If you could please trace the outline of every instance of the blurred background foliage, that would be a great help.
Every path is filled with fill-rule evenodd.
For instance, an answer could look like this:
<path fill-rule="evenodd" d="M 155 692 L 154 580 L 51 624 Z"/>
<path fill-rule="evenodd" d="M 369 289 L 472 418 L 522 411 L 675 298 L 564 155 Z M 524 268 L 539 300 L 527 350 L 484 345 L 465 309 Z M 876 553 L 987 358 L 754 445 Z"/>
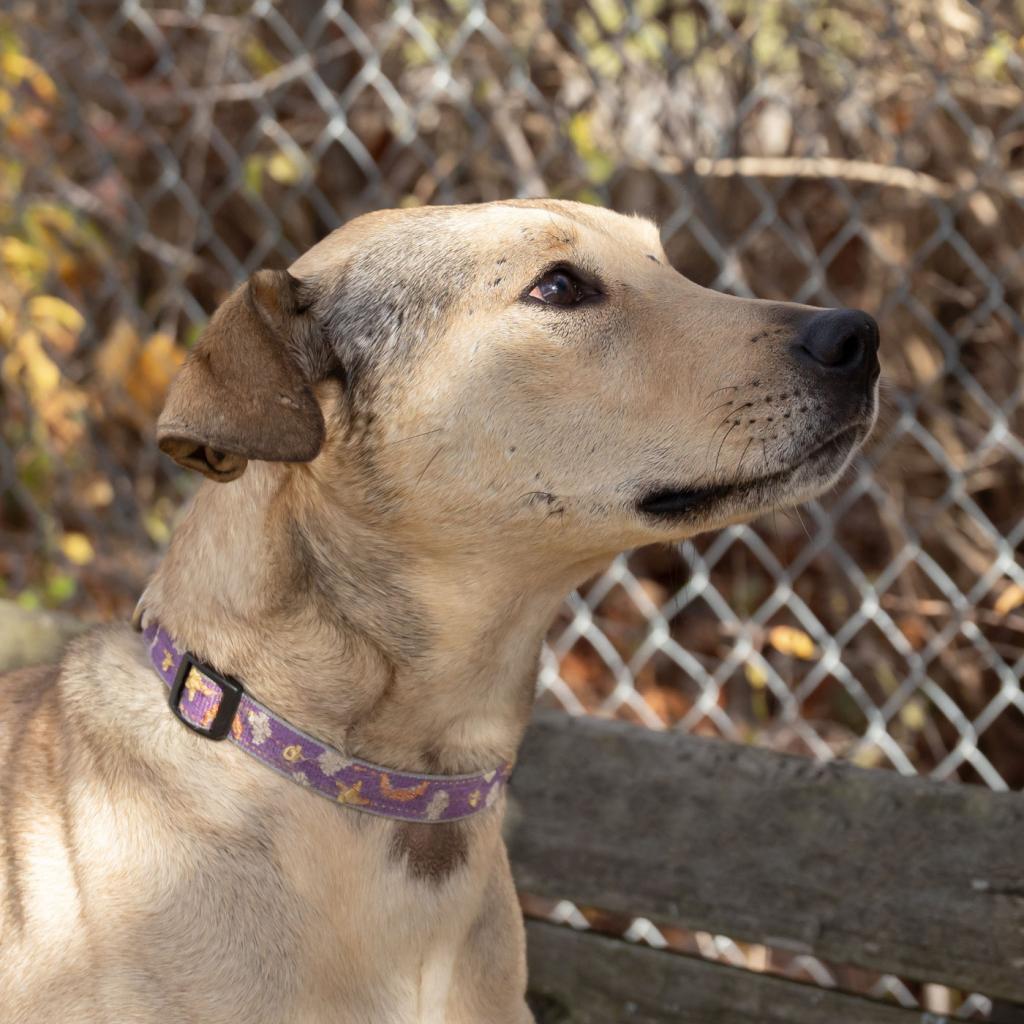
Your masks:
<path fill-rule="evenodd" d="M 571 601 L 555 626 L 542 677 L 547 701 L 779 747 L 1006 786 L 1024 785 L 1024 556 L 1024 2 L 818 0 L 407 2 L 88 2 L 52 7 L 13 0 L 0 16 L 0 596 L 102 619 L 127 616 L 192 484 L 157 455 L 151 430 L 169 380 L 208 315 L 234 284 L 261 266 L 282 266 L 341 222 L 367 209 L 545 194 L 642 212 L 659 220 L 674 265 L 699 283 L 737 293 L 875 310 L 882 325 L 887 406 L 875 442 L 844 489 L 797 517 L 778 517 L 682 547 L 639 552 Z"/>

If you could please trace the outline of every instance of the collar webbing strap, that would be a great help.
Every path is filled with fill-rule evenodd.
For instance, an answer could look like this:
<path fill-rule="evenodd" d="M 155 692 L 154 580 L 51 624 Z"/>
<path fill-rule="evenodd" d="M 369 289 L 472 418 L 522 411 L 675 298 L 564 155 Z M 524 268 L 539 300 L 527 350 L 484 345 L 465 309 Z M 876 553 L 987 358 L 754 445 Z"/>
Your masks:
<path fill-rule="evenodd" d="M 171 710 L 189 729 L 210 740 L 227 739 L 277 772 L 331 800 L 371 814 L 405 821 L 442 822 L 463 819 L 492 807 L 511 773 L 511 765 L 472 775 L 439 776 L 394 771 L 347 756 L 296 729 L 250 696 L 236 679 L 222 675 L 176 646 L 169 634 L 154 621 L 144 631 L 150 659 L 159 676 L 170 688 Z"/>

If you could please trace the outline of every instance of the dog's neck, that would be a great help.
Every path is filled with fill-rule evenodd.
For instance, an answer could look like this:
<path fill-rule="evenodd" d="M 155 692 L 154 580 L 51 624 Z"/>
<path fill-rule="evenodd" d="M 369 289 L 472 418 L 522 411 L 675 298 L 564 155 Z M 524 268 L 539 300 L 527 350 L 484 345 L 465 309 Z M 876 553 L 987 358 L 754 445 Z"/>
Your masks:
<path fill-rule="evenodd" d="M 406 549 L 362 511 L 304 499 L 305 482 L 282 467 L 254 464 L 231 485 L 203 486 L 143 599 L 144 614 L 155 617 L 178 641 L 219 670 L 236 675 L 257 698 L 293 724 L 348 753 L 389 767 L 443 773 L 481 770 L 513 758 L 532 706 L 539 651 L 545 631 L 566 591 L 594 567 L 556 572 L 509 558 L 507 565 L 493 549 L 446 558 Z"/>

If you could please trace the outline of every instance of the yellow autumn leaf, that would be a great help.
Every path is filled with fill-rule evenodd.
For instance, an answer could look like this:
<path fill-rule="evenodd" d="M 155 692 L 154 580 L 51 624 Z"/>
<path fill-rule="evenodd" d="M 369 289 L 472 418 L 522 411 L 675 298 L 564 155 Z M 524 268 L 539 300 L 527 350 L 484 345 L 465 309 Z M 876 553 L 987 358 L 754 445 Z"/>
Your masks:
<path fill-rule="evenodd" d="M 126 319 L 119 319 L 114 325 L 100 347 L 95 358 L 95 365 L 101 379 L 107 386 L 118 386 L 124 381 L 135 361 L 139 347 L 139 338 L 135 329 Z"/>
<path fill-rule="evenodd" d="M 45 253 L 19 239 L 12 236 L 0 238 L 0 259 L 12 269 L 43 271 L 49 266 L 49 261 Z"/>
<path fill-rule="evenodd" d="M 853 764 L 865 768 L 872 768 L 877 767 L 883 763 L 884 759 L 882 752 L 878 746 L 874 744 L 871 744 L 860 747 L 851 758 Z"/>
<path fill-rule="evenodd" d="M 184 353 L 175 344 L 173 337 L 163 332 L 157 332 L 147 339 L 130 374 L 125 381 L 125 388 L 128 393 L 141 408 L 154 415 L 162 404 L 171 380 L 183 361 Z"/>
<path fill-rule="evenodd" d="M 85 323 L 83 316 L 76 308 L 58 297 L 43 294 L 29 299 L 28 310 L 30 319 L 50 344 L 64 355 L 73 351 L 79 335 Z"/>
<path fill-rule="evenodd" d="M 76 532 L 66 532 L 60 539 L 60 548 L 65 557 L 75 565 L 83 566 L 90 563 L 95 558 L 95 551 L 90 541 L 84 534 Z"/>
<path fill-rule="evenodd" d="M 57 92 L 55 84 L 48 74 L 32 59 L 20 53 L 10 51 L 0 54 L 0 73 L 9 80 L 16 83 L 27 82 L 42 101 L 50 103 L 56 98 Z"/>
<path fill-rule="evenodd" d="M 36 403 L 39 414 L 49 431 L 57 451 L 62 452 L 81 444 L 85 430 L 84 419 L 87 406 L 87 397 L 81 390 L 68 385 L 66 380 L 62 380 L 62 386 L 57 390 Z"/>
<path fill-rule="evenodd" d="M 149 536 L 157 543 L 162 545 L 167 543 L 170 539 L 171 531 L 167 523 L 154 513 L 148 513 L 143 518 L 144 525 Z"/>
<path fill-rule="evenodd" d="M 51 319 L 72 331 L 80 331 L 84 325 L 84 319 L 79 310 L 59 297 L 48 295 L 40 295 L 32 298 L 29 302 L 29 315 L 36 320 Z"/>
<path fill-rule="evenodd" d="M 779 653 L 805 660 L 813 660 L 817 655 L 817 648 L 814 642 L 807 633 L 795 627 L 781 625 L 773 627 L 769 632 L 768 637 L 769 644 Z"/>
<path fill-rule="evenodd" d="M 61 375 L 60 370 L 43 348 L 39 336 L 35 331 L 27 330 L 14 340 L 11 354 L 3 361 L 3 379 L 13 382 L 18 376 L 22 375 L 29 392 L 38 404 L 55 392 L 60 386 Z"/>
<path fill-rule="evenodd" d="M 10 340 L 14 335 L 19 325 L 13 310 L 4 307 L 0 301 L 0 347 L 9 347 Z"/>
<path fill-rule="evenodd" d="M 766 686 L 768 679 L 767 674 L 760 665 L 751 661 L 747 661 L 744 666 L 744 673 L 750 686 L 756 689 L 762 689 Z"/>
<path fill-rule="evenodd" d="M 112 484 L 107 479 L 99 478 L 87 484 L 83 491 L 82 498 L 85 503 L 94 508 L 105 507 L 111 504 L 115 496 Z"/>
<path fill-rule="evenodd" d="M 924 707 L 921 700 L 914 698 L 906 703 L 899 711 L 899 717 L 902 723 L 909 729 L 914 732 L 919 732 L 924 726 L 926 722 L 926 717 Z"/>
<path fill-rule="evenodd" d="M 1000 615 L 1006 615 L 1020 606 L 1024 605 L 1024 587 L 1017 584 L 1011 584 L 1004 589 L 997 599 L 994 606 L 995 611 Z"/>
<path fill-rule="evenodd" d="M 263 76 L 271 73 L 279 67 L 280 63 L 260 40 L 253 38 L 248 38 L 242 45 L 243 58 L 257 75 Z"/>
<path fill-rule="evenodd" d="M 269 158 L 266 164 L 266 172 L 276 182 L 287 185 L 295 184 L 306 174 L 308 166 L 304 156 L 298 152 L 287 152 L 280 150 Z"/>
<path fill-rule="evenodd" d="M 77 222 L 73 213 L 68 209 L 54 203 L 40 200 L 32 202 L 24 214 L 24 223 L 29 236 L 43 246 L 49 244 L 51 248 L 68 239 L 76 239 L 81 242 L 86 240 L 82 225 Z"/>

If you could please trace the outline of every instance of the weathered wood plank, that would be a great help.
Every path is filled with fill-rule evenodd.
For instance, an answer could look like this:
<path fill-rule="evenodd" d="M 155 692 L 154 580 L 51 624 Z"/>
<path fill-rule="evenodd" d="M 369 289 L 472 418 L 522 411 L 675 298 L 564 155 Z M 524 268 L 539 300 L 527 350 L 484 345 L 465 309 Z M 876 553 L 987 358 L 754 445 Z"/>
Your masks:
<path fill-rule="evenodd" d="M 1024 1024 L 1024 1006 L 995 999 L 989 1019 L 990 1024 Z"/>
<path fill-rule="evenodd" d="M 943 1018 L 793 981 L 638 946 L 599 935 L 530 920 L 527 925 L 530 991 L 553 1001 L 554 1007 L 540 1014 L 540 1024 L 738 1024 L 920 1024 L 942 1024 Z"/>
<path fill-rule="evenodd" d="M 811 760 L 613 722 L 547 713 L 538 716 L 529 730 L 514 777 L 510 854 L 520 890 L 787 949 L 816 953 L 836 963 L 849 963 L 1024 1002 L 1024 796 Z"/>

